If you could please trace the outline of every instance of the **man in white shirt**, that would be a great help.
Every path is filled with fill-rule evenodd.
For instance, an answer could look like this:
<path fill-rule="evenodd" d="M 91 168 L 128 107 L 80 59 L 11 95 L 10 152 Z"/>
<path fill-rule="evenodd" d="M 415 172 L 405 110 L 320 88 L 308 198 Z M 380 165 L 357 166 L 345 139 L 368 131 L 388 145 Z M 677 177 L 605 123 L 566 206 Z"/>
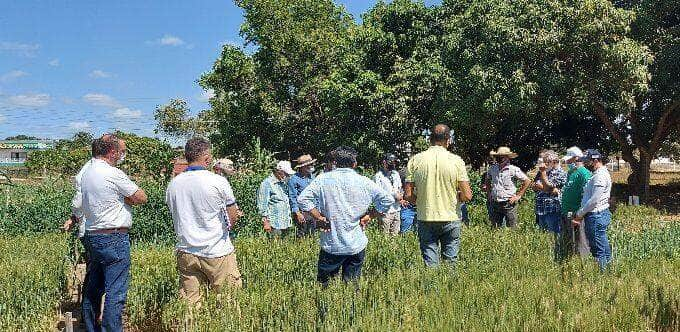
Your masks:
<path fill-rule="evenodd" d="M 129 279 L 130 257 L 130 245 L 128 231 L 132 221 L 131 206 L 144 204 L 148 200 L 145 192 L 129 179 L 126 174 L 114 166 L 124 161 L 126 150 L 125 142 L 114 135 L 105 135 L 101 140 L 100 153 L 83 173 L 81 183 L 83 216 L 86 221 L 84 241 L 89 257 L 82 308 L 84 321 L 88 331 L 123 331 L 122 315 L 126 300 Z M 101 306 L 101 298 L 106 293 L 101 324 L 97 319 Z"/>
<path fill-rule="evenodd" d="M 611 214 L 609 210 L 609 201 L 611 193 L 612 182 L 611 177 L 605 165 L 605 159 L 598 150 L 589 149 L 581 160 L 589 170 L 593 172 L 591 177 L 584 188 L 580 210 L 576 211 L 573 223 L 577 225 L 584 223 L 586 236 L 589 242 L 591 254 L 596 259 L 601 270 L 605 270 L 611 259 L 611 247 L 607 238 L 606 232 L 607 228 L 611 221 Z"/>
<path fill-rule="evenodd" d="M 401 177 L 396 169 L 397 163 L 397 157 L 393 154 L 386 154 L 382 161 L 382 168 L 374 175 L 374 182 L 384 190 L 392 195 L 395 200 L 395 203 L 391 205 L 386 213 L 380 217 L 380 225 L 384 233 L 393 236 L 398 235 L 401 223 L 400 216 L 400 212 L 403 205 L 407 205 L 407 202 L 403 198 L 403 193 Z"/>
<path fill-rule="evenodd" d="M 180 277 L 180 297 L 185 299 L 192 305 L 199 304 L 201 296 L 200 291 L 202 284 L 206 284 L 217 291 L 226 284 L 236 287 L 241 287 L 242 283 L 237 264 L 235 251 L 229 236 L 229 226 L 238 220 L 240 213 L 231 187 L 227 179 L 208 170 L 212 162 L 210 142 L 202 138 L 192 138 L 185 144 L 185 156 L 189 164 L 188 169 L 171 180 L 166 192 L 166 202 L 172 215 L 176 236 L 177 264 Z"/>

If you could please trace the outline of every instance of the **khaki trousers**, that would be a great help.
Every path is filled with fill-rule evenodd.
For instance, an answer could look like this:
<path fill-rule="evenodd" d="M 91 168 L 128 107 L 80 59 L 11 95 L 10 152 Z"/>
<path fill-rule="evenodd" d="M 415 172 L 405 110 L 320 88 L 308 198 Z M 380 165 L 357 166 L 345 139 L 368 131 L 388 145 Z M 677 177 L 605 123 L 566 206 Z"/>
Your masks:
<path fill-rule="evenodd" d="M 401 221 L 400 217 L 400 213 L 398 210 L 397 212 L 387 213 L 379 219 L 381 229 L 385 234 L 392 235 L 398 235 L 400 228 Z"/>
<path fill-rule="evenodd" d="M 191 305 L 200 302 L 201 296 L 201 286 L 204 285 L 217 292 L 225 285 L 238 288 L 242 287 L 241 275 L 237 265 L 236 254 L 234 253 L 221 257 L 213 258 L 206 258 L 179 251 L 177 254 L 177 263 L 180 280 L 180 298 L 185 298 Z"/>

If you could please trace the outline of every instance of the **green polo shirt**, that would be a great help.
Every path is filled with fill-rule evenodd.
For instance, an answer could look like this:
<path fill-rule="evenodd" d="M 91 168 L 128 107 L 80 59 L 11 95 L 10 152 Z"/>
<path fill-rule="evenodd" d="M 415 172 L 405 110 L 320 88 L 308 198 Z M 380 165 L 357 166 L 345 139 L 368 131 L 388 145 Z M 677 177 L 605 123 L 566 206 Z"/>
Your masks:
<path fill-rule="evenodd" d="M 414 183 L 417 197 L 416 203 L 418 220 L 428 222 L 446 222 L 459 221 L 460 217 L 457 212 L 457 190 L 458 182 L 469 182 L 467 171 L 463 160 L 458 156 L 451 153 L 441 146 L 431 146 L 429 149 L 414 156 L 409 160 L 407 168 L 406 182 Z"/>
<path fill-rule="evenodd" d="M 576 212 L 580 207 L 584 188 L 589 179 L 591 178 L 592 174 L 589 170 L 582 166 L 581 166 L 568 173 L 567 181 L 562 190 L 561 208 L 562 214 L 566 214 L 569 212 Z"/>

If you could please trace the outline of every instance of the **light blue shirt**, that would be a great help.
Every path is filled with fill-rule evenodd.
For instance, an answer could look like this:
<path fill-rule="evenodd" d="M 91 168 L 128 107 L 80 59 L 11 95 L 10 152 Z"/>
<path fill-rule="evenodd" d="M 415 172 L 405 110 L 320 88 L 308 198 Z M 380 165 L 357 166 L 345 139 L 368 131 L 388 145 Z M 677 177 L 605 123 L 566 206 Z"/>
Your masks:
<path fill-rule="evenodd" d="M 366 214 L 370 205 L 374 204 L 377 211 L 385 213 L 394 202 L 394 197 L 368 178 L 360 175 L 350 168 L 339 168 L 330 172 L 321 174 L 308 185 L 298 198 L 298 203 L 301 210 L 307 212 L 316 207 L 330 223 L 330 232 L 321 232 L 320 239 L 320 245 L 322 250 L 328 253 L 336 255 L 353 255 L 362 251 L 367 247 L 368 240 L 359 223 L 360 218 Z M 318 201 L 318 206 L 314 203 Z"/>
<path fill-rule="evenodd" d="M 289 206 L 288 190 L 286 182 L 278 179 L 273 174 L 262 181 L 257 193 L 257 203 L 258 213 L 263 217 L 267 217 L 272 227 L 279 230 L 286 229 L 292 226 L 290 204 Z"/>
<path fill-rule="evenodd" d="M 601 212 L 609 208 L 609 201 L 611 193 L 612 183 L 611 177 L 606 167 L 602 166 L 593 172 L 592 176 L 584 187 L 581 207 L 576 213 L 580 218 L 591 212 Z"/>

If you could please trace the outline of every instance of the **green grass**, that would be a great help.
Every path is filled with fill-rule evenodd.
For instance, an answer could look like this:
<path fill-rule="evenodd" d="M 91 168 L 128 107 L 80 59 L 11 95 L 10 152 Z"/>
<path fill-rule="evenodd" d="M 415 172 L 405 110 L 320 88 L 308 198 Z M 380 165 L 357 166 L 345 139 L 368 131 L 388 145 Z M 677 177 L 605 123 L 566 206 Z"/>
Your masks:
<path fill-rule="evenodd" d="M 637 250 L 621 250 L 609 273 L 601 274 L 592 260 L 574 259 L 562 266 L 551 261 L 552 236 L 527 228 L 520 231 L 492 231 L 482 225 L 464 229 L 460 261 L 457 268 L 426 269 L 422 266 L 415 235 L 390 239 L 371 229 L 364 272 L 358 290 L 338 282 L 323 291 L 315 281 L 318 246 L 314 240 L 293 240 L 272 242 L 259 238 L 239 239 L 236 244 L 239 263 L 245 284 L 244 289 L 218 297 L 210 295 L 201 309 L 189 321 L 187 308 L 176 299 L 177 281 L 172 250 L 164 247 L 138 247 L 134 249 L 133 278 L 128 309 L 132 325 L 144 330 L 294 330 L 298 331 L 329 330 L 333 331 L 438 330 L 512 331 L 559 330 L 677 330 L 680 296 L 680 244 L 677 237 L 671 238 L 680 228 L 614 237 L 616 248 L 650 248 L 642 257 Z M 670 240 L 663 251 L 648 245 Z"/>
<path fill-rule="evenodd" d="M 23 236 L 13 237 L 0 236 L 0 331 L 47 331 L 53 329 L 57 320 L 57 308 L 62 298 L 65 287 L 68 264 L 69 245 L 65 235 L 56 234 L 37 237 L 27 237 Z"/>

